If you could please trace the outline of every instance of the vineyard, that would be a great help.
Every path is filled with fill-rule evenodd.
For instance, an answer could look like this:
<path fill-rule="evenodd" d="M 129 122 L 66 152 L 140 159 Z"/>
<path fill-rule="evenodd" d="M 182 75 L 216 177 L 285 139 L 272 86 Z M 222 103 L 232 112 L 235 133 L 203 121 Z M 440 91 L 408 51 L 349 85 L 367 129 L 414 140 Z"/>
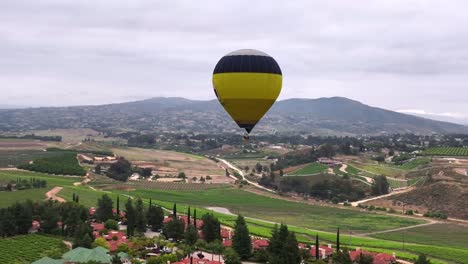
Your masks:
<path fill-rule="evenodd" d="M 62 239 L 53 237 L 38 235 L 22 235 L 9 238 L 0 239 L 0 263 L 4 264 L 15 263 L 21 263 L 25 262 L 28 263 L 40 259 L 42 254 L 46 251 L 59 248 L 63 248 L 64 246 L 62 242 Z"/>
<path fill-rule="evenodd" d="M 129 182 L 123 185 L 118 185 L 114 188 L 126 189 L 130 188 L 135 189 L 143 189 L 174 190 L 180 190 L 193 191 L 213 189 L 227 188 L 231 186 L 228 184 L 221 184 L 215 183 L 211 184 L 193 183 L 171 182 L 160 182 L 138 181 L 132 181 L 134 182 Z"/>
<path fill-rule="evenodd" d="M 467 156 L 468 158 L 468 147 L 435 147 L 424 150 L 422 154 L 428 156 Z"/>

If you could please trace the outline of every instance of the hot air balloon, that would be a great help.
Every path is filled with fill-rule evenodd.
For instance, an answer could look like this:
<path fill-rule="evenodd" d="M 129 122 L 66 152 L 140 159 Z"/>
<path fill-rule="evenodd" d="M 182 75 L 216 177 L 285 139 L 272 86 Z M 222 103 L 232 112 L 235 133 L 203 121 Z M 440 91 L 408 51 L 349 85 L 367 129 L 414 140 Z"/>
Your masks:
<path fill-rule="evenodd" d="M 247 132 L 245 138 L 248 139 L 248 135 L 259 121 L 275 102 L 280 93 L 282 85 L 282 72 L 277 62 L 272 57 L 265 53 L 254 49 L 242 49 L 229 53 L 221 58 L 215 67 L 213 74 L 213 83 L 214 91 L 219 101 L 226 111 L 238 125 L 240 128 L 244 128 Z"/>

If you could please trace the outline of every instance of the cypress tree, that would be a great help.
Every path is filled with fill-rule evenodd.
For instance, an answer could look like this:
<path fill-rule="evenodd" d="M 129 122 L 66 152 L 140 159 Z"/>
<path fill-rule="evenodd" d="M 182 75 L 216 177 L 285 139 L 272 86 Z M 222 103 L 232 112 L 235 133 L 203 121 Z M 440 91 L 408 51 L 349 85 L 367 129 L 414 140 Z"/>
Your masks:
<path fill-rule="evenodd" d="M 136 202 L 135 209 L 135 225 L 138 232 L 142 232 L 142 233 L 146 231 L 146 226 L 147 224 L 146 219 L 146 215 L 144 211 L 144 207 L 143 202 L 141 199 L 142 198 L 138 198 Z"/>
<path fill-rule="evenodd" d="M 125 206 L 126 208 L 127 227 L 127 236 L 129 236 L 130 237 L 134 235 L 134 231 L 136 222 L 135 217 L 135 212 L 132 201 L 129 197 L 128 200 Z"/>
<path fill-rule="evenodd" d="M 75 199 L 77 200 L 74 202 L 79 203 L 79 195 L 77 195 Z"/>
<path fill-rule="evenodd" d="M 232 240 L 232 246 L 233 248 L 243 260 L 247 259 L 251 256 L 252 250 L 251 239 L 249 231 L 244 218 L 242 217 L 244 216 L 239 215 L 236 221 L 235 226 L 234 234 Z"/>
<path fill-rule="evenodd" d="M 194 218 L 194 224 L 195 228 L 197 228 L 197 224 L 196 220 L 197 222 L 196 213 L 196 207 L 194 210 L 193 220 Z"/>
<path fill-rule="evenodd" d="M 73 202 L 76 202 L 75 197 L 76 197 L 74 192 L 73 191 L 72 198 Z"/>
<path fill-rule="evenodd" d="M 150 197 L 149 206 L 150 208 L 152 205 L 152 199 Z"/>
<path fill-rule="evenodd" d="M 301 257 L 300 252 L 298 247 L 298 243 L 295 235 L 293 232 L 289 232 L 283 248 L 282 251 L 282 256 L 287 256 L 286 261 L 286 263 L 295 264 L 300 263 L 301 261 Z"/>
<path fill-rule="evenodd" d="M 177 218 L 176 203 L 174 203 L 173 208 L 173 218 L 176 219 Z"/>
<path fill-rule="evenodd" d="M 117 196 L 116 204 L 116 208 L 117 216 L 120 217 L 120 205 L 119 196 Z"/>
<path fill-rule="evenodd" d="M 336 246 L 336 251 L 339 251 L 340 249 L 340 230 L 338 227 L 337 231 Z"/>
<path fill-rule="evenodd" d="M 191 214 L 190 205 L 188 208 L 187 221 L 187 225 L 190 225 L 191 219 Z"/>
<path fill-rule="evenodd" d="M 320 258 L 319 253 L 320 252 L 319 249 L 319 238 L 317 233 L 316 237 L 315 248 L 315 255 L 317 260 Z"/>

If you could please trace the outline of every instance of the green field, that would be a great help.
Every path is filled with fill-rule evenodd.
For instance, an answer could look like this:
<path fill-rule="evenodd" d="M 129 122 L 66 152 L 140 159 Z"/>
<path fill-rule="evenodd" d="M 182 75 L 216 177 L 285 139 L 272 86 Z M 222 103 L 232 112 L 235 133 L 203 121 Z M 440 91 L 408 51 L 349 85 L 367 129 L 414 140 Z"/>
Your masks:
<path fill-rule="evenodd" d="M 396 241 L 408 243 L 415 243 L 431 245 L 444 245 L 450 247 L 464 249 L 468 249 L 468 227 L 466 226 L 454 224 L 436 224 L 427 226 L 419 227 L 406 230 L 373 235 L 372 237 Z"/>
<path fill-rule="evenodd" d="M 434 148 L 425 149 L 427 150 L 423 151 L 422 155 L 431 156 L 468 156 L 468 147 L 463 147 L 465 148 L 459 147 L 432 147 Z"/>
<path fill-rule="evenodd" d="M 76 157 L 76 152 L 66 152 L 56 156 L 41 158 L 34 160 L 33 163 L 27 163 L 19 165 L 18 168 L 39 172 L 61 175 L 79 175 L 84 176 L 87 172 L 80 166 Z"/>
<path fill-rule="evenodd" d="M 55 156 L 60 155 L 60 153 L 54 152 L 48 152 L 41 150 L 26 150 L 6 149 L 0 149 L 0 167 L 15 167 L 18 165 L 40 158 Z"/>
<path fill-rule="evenodd" d="M 304 227 L 327 231 L 333 231 L 338 225 L 344 230 L 356 232 L 367 232 L 390 229 L 422 223 L 424 221 L 370 213 L 364 213 L 357 210 L 328 207 L 292 202 L 258 195 L 235 188 L 213 189 L 202 191 L 178 191 L 152 190 L 138 190 L 134 191 L 120 192 L 128 195 L 167 202 L 174 202 L 187 205 L 188 201 L 193 206 L 206 207 L 211 206 L 226 207 L 234 213 L 240 213 L 247 216 L 277 222 L 281 222 Z"/>
<path fill-rule="evenodd" d="M 401 177 L 404 172 L 402 169 L 396 168 L 394 167 L 377 164 L 363 163 L 352 162 L 350 164 L 358 169 L 363 170 L 369 172 L 373 174 L 382 175 L 397 178 Z"/>
<path fill-rule="evenodd" d="M 45 251 L 57 248 L 63 248 L 62 239 L 53 237 L 38 235 L 22 235 L 13 237 L 0 239 L 0 263 L 4 264 L 17 263 L 29 263 L 36 260 L 40 259 Z"/>
<path fill-rule="evenodd" d="M 4 208 L 9 206 L 15 203 L 16 202 L 22 202 L 27 200 L 28 199 L 35 201 L 38 201 L 43 200 L 46 198 L 45 193 L 50 190 L 48 189 L 50 188 L 42 188 L 38 189 L 31 189 L 9 192 L 5 191 L 1 191 L 0 194 L 0 208 Z"/>
<path fill-rule="evenodd" d="M 430 159 L 426 158 L 417 158 L 398 166 L 395 166 L 396 168 L 404 170 L 412 170 L 427 164 L 430 163 Z"/>
<path fill-rule="evenodd" d="M 287 175 L 291 175 L 298 176 L 303 175 L 311 175 L 315 174 L 324 173 L 328 168 L 328 166 L 326 165 L 314 162 L 315 163 L 311 163 L 302 168 L 292 172 Z"/>

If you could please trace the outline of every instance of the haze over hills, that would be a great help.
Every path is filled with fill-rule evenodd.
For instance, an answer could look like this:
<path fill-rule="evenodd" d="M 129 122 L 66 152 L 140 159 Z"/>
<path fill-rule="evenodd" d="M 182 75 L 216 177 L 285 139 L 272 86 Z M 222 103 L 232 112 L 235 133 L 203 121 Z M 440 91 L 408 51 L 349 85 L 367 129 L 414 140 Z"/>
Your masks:
<path fill-rule="evenodd" d="M 0 130 L 13 131 L 22 131 L 44 129 L 87 127 L 103 130 L 112 129 L 124 129 L 154 131 L 191 131 L 205 133 L 234 132 L 240 133 L 241 131 L 224 111 L 217 100 L 201 101 L 182 98 L 169 98 L 160 97 L 145 100 L 125 103 L 94 106 L 48 107 L 21 109 L 6 109 L 0 110 Z M 254 130 L 254 133 L 263 133 L 281 132 L 326 135 L 348 135 L 394 133 L 416 133 L 420 134 L 441 133 L 468 133 L 468 127 L 451 123 L 432 120 L 369 106 L 356 101 L 340 97 L 313 99 L 287 99 L 276 103 Z"/>

